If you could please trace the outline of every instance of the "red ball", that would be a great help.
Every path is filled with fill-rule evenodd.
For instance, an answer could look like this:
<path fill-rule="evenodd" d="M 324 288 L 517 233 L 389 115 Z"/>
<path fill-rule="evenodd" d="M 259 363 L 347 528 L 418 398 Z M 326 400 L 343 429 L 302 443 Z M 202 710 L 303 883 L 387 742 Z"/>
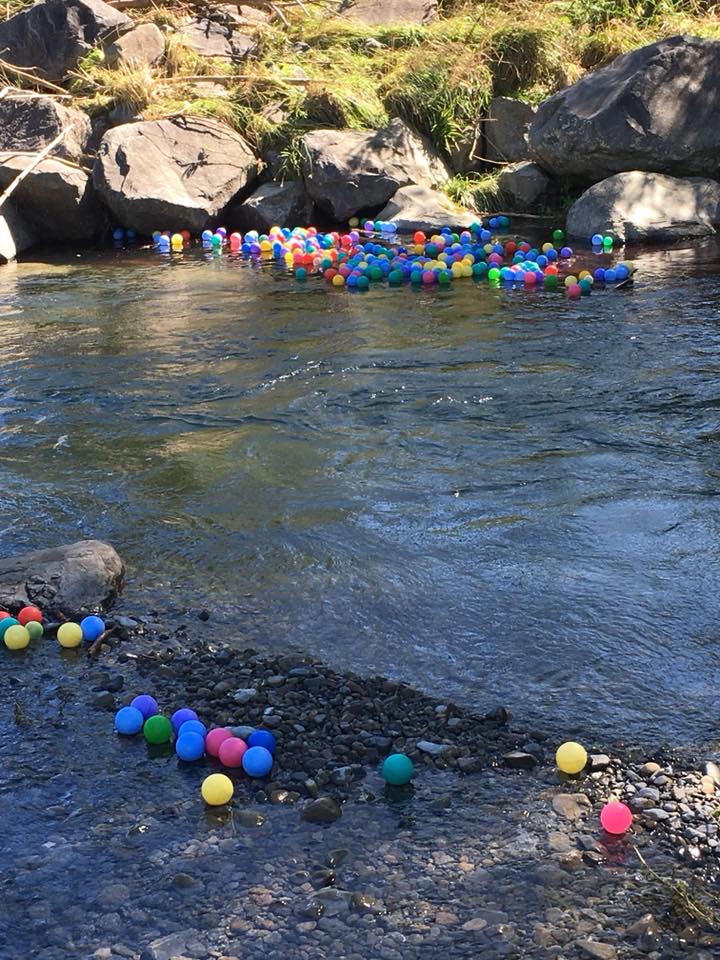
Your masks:
<path fill-rule="evenodd" d="M 24 626 L 31 621 L 42 622 L 43 616 L 39 608 L 35 606 L 30 605 L 21 609 L 18 615 L 18 620 L 20 624 Z"/>
<path fill-rule="evenodd" d="M 221 763 L 225 766 L 231 768 L 238 768 L 242 766 L 242 758 L 248 748 L 246 743 L 241 739 L 234 736 L 223 741 L 220 745 L 218 757 Z"/>
<path fill-rule="evenodd" d="M 324 277 L 326 281 L 331 282 L 337 274 L 337 270 L 329 268 L 324 271 Z"/>
<path fill-rule="evenodd" d="M 220 747 L 225 740 L 234 736 L 228 728 L 214 728 L 207 733 L 205 743 L 205 747 L 207 754 L 214 757 L 218 758 Z"/>
<path fill-rule="evenodd" d="M 420 231 L 416 231 L 413 238 L 416 244 L 421 244 L 425 242 L 426 236 L 424 232 Z"/>
<path fill-rule="evenodd" d="M 8 612 L 4 611 L 0 611 L 0 620 L 7 618 L 11 616 Z"/>

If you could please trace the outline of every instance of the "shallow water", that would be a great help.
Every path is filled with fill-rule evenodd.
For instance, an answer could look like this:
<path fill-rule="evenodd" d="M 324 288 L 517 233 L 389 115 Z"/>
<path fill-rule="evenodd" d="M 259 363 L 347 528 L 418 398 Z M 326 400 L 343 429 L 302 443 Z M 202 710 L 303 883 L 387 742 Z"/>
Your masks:
<path fill-rule="evenodd" d="M 691 742 L 713 731 L 718 678 L 720 363 L 720 284 L 715 243 L 639 257 L 641 271 L 632 290 L 599 292 L 573 305 L 557 294 L 496 291 L 466 281 L 447 292 L 382 289 L 354 296 L 313 282 L 301 287 L 274 270 L 193 255 L 170 261 L 141 251 L 79 256 L 63 262 L 26 262 L 0 271 L 0 336 L 3 342 L 0 411 L 0 550 L 5 554 L 89 536 L 110 540 L 129 564 L 128 605 L 173 614 L 208 606 L 214 615 L 201 629 L 278 648 L 301 646 L 335 664 L 404 678 L 440 696 L 488 710 L 503 701 L 525 720 L 553 723 L 570 732 Z"/>

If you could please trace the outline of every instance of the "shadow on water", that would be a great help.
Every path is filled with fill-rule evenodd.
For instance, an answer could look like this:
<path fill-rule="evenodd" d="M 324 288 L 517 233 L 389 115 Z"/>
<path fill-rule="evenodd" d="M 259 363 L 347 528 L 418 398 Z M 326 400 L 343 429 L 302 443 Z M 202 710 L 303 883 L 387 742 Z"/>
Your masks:
<path fill-rule="evenodd" d="M 208 605 L 214 614 L 206 629 L 279 648 L 302 646 L 334 664 L 394 676 L 483 709 L 504 701 L 530 719 L 553 720 L 574 730 L 688 739 L 706 735 L 714 720 L 718 671 L 720 363 L 720 287 L 717 244 L 710 242 L 660 253 L 638 251 L 639 281 L 626 291 L 600 291 L 576 304 L 543 292 L 493 290 L 466 282 L 447 292 L 385 289 L 354 296 L 312 281 L 301 287 L 274 269 L 192 255 L 172 261 L 139 251 L 7 267 L 0 275 L 0 333 L 3 343 L 0 409 L 0 549 L 6 554 L 88 535 L 112 541 L 129 563 L 128 603 L 173 614 Z"/>

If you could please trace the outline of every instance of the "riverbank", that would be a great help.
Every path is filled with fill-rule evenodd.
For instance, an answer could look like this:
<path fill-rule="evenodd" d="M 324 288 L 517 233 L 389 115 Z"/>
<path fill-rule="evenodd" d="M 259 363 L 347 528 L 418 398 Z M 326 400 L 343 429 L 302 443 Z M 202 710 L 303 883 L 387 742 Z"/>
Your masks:
<path fill-rule="evenodd" d="M 559 776 L 552 762 L 554 744 L 502 710 L 483 718 L 394 682 L 335 672 L 303 655 L 268 656 L 206 638 L 213 620 L 167 626 L 122 614 L 107 618 L 115 630 L 94 661 L 83 651 L 61 654 L 51 638 L 7 664 L 0 679 L 2 698 L 15 712 L 3 721 L 2 746 L 10 855 L 3 871 L 3 893 L 9 910 L 0 928 L 4 957 L 20 960 L 31 946 L 40 960 L 80 957 L 94 960 L 294 956 L 415 957 L 601 958 L 672 957 L 687 952 L 696 960 L 710 960 L 720 945 L 710 886 L 718 864 L 708 838 L 692 841 L 710 856 L 693 868 L 677 856 L 688 841 L 675 839 L 670 821 L 648 809 L 637 813 L 632 833 L 612 839 L 599 829 L 597 814 L 611 789 L 647 796 L 657 789 L 656 811 L 673 803 L 699 806 L 696 760 L 624 747 L 592 758 L 593 771 L 576 779 Z M 214 763 L 180 764 L 170 748 L 148 748 L 142 739 L 117 737 L 112 728 L 113 710 L 140 692 L 151 692 L 167 711 L 189 703 L 207 723 L 262 724 L 278 738 L 276 765 L 268 783 L 236 776 L 236 795 L 228 809 L 207 810 L 199 797 L 199 785 Z M 418 771 L 410 789 L 387 789 L 379 777 L 379 760 L 394 748 L 408 751 Z M 305 821 L 301 811 L 318 797 L 333 797 L 343 812 L 322 825 Z M 715 822 L 710 813 L 696 818 L 700 831 Z"/>

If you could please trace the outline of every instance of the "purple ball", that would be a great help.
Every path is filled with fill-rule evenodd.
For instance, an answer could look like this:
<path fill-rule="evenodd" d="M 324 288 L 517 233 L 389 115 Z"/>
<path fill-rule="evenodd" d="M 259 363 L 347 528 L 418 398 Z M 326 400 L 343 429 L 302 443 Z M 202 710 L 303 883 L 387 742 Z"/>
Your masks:
<path fill-rule="evenodd" d="M 568 258 L 572 257 L 573 253 L 572 249 L 568 247 L 562 247 L 560 251 L 560 257 L 567 259 Z"/>
<path fill-rule="evenodd" d="M 184 722 L 191 720 L 198 720 L 198 716 L 196 712 L 190 708 L 184 707 L 174 712 L 171 718 L 171 723 L 175 734 L 177 735 L 179 729 Z"/>
<path fill-rule="evenodd" d="M 156 700 L 151 695 L 143 694 L 134 698 L 130 705 L 140 711 L 146 720 L 150 717 L 159 713 L 159 706 Z"/>

